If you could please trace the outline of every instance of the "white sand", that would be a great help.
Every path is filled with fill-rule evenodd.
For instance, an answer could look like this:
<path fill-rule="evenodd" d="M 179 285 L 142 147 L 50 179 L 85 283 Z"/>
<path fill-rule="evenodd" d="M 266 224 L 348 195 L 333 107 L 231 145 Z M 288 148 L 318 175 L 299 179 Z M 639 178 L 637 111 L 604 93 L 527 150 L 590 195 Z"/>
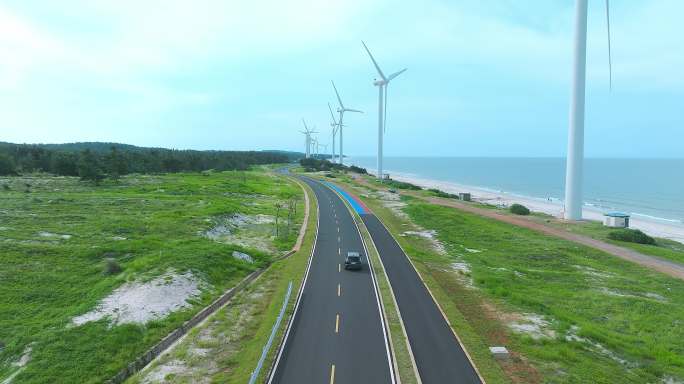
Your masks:
<path fill-rule="evenodd" d="M 109 318 L 113 324 L 134 323 L 143 324 L 151 320 L 162 318 L 173 312 L 190 306 L 188 300 L 198 296 L 201 292 L 202 281 L 190 272 L 179 274 L 169 272 L 147 282 L 129 282 L 122 285 L 101 301 L 96 308 L 89 312 L 72 319 L 73 324 L 77 326 L 93 321 L 97 321 L 104 318 Z"/>
<path fill-rule="evenodd" d="M 514 203 L 523 204 L 532 211 L 544 213 L 558 217 L 562 217 L 563 207 L 562 202 L 557 200 L 549 200 L 512 194 L 504 192 L 498 192 L 476 187 L 463 185 L 451 182 L 427 179 L 398 173 L 392 173 L 392 177 L 397 180 L 411 183 L 426 188 L 436 188 L 449 193 L 467 192 L 471 194 L 474 201 L 507 207 Z M 652 236 L 670 239 L 684 243 L 684 224 L 664 222 L 633 216 L 630 219 L 630 227 L 644 232 Z M 588 220 L 603 221 L 603 212 L 586 206 L 583 210 L 583 217 Z"/>

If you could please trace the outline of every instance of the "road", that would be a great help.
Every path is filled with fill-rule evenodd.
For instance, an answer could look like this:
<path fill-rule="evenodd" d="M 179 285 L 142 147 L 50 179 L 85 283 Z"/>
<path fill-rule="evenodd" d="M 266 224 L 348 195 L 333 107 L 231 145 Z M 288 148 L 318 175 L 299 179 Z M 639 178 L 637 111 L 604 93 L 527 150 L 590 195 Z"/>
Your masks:
<path fill-rule="evenodd" d="M 319 228 L 312 259 L 299 305 L 273 375 L 272 383 L 392 383 L 392 368 L 388 345 L 374 282 L 368 267 L 368 260 L 364 257 L 364 268 L 360 271 L 344 271 L 344 257 L 347 251 L 358 251 L 365 254 L 361 238 L 351 215 L 344 203 L 333 191 L 317 182 L 307 178 L 302 178 L 313 190 L 317 198 L 319 207 Z"/>
<path fill-rule="evenodd" d="M 375 215 L 367 213 L 361 216 L 378 250 L 397 301 L 421 380 L 423 384 L 452 383 L 482 383 L 465 353 L 432 297 L 403 251 L 385 227 Z"/>

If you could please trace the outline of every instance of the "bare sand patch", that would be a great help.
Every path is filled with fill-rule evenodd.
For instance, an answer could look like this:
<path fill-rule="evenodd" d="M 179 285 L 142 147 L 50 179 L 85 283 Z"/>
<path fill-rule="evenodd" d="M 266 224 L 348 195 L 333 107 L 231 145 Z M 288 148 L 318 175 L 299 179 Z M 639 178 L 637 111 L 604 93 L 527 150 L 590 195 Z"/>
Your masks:
<path fill-rule="evenodd" d="M 118 325 L 126 323 L 144 324 L 151 320 L 160 319 L 171 313 L 191 306 L 188 300 L 200 295 L 202 286 L 205 285 L 201 279 L 195 276 L 190 272 L 179 274 L 168 272 L 147 282 L 128 282 L 116 289 L 108 296 L 100 301 L 96 308 L 89 312 L 73 318 L 72 322 L 76 327 L 92 321 L 96 321 L 106 318 L 110 319 L 112 325 Z"/>
<path fill-rule="evenodd" d="M 266 252 L 274 252 L 275 248 L 273 244 L 274 228 L 272 224 L 276 221 L 273 216 L 260 214 L 256 215 L 235 214 L 230 216 L 221 216 L 207 220 L 214 223 L 213 227 L 203 232 L 200 232 L 201 235 L 217 242 L 236 245 L 247 248 L 252 248 Z"/>
<path fill-rule="evenodd" d="M 539 340 L 545 338 L 554 338 L 556 335 L 555 331 L 550 328 L 551 323 L 539 315 L 531 313 L 523 313 L 519 319 L 508 324 L 509 328 L 515 332 L 527 335 L 536 340 Z"/>

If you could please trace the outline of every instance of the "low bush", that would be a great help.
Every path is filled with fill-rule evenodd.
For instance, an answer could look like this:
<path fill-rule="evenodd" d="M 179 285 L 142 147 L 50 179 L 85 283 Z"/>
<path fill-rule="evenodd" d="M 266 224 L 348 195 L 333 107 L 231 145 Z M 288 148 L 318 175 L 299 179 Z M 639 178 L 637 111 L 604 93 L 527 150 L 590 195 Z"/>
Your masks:
<path fill-rule="evenodd" d="M 399 188 L 397 189 L 417 190 L 422 190 L 422 187 L 407 182 L 403 182 L 389 179 L 390 180 L 384 180 L 383 183 L 390 187 Z"/>
<path fill-rule="evenodd" d="M 515 203 L 516 204 L 511 205 L 509 209 L 511 213 L 518 215 L 528 215 L 530 214 L 530 210 L 526 207 L 523 205 Z"/>
<path fill-rule="evenodd" d="M 655 239 L 649 236 L 641 231 L 637 229 L 620 229 L 611 232 L 608 234 L 608 238 L 614 240 L 635 243 L 653 245 L 656 243 Z"/>
<path fill-rule="evenodd" d="M 448 193 L 434 188 L 430 188 L 429 191 L 433 193 L 435 196 L 444 198 L 459 199 L 459 196 L 456 194 Z"/>
<path fill-rule="evenodd" d="M 104 272 L 103 270 L 104 275 L 114 275 L 119 273 L 122 272 L 122 268 L 115 259 L 107 259 L 105 263 Z"/>

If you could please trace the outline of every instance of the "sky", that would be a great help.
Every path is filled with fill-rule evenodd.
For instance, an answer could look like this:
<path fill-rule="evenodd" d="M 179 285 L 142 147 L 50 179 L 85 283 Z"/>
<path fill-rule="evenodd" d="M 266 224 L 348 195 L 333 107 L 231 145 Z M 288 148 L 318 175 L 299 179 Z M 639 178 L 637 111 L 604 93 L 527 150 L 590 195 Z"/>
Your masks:
<path fill-rule="evenodd" d="M 304 151 L 301 118 L 317 128 L 320 143 L 331 143 L 328 104 L 337 102 L 330 81 L 334 80 L 346 106 L 363 110 L 365 114 L 346 114 L 344 127 L 345 155 L 374 155 L 377 150 L 377 88 L 372 85 L 376 72 L 360 41 L 365 40 L 385 73 L 409 68 L 389 85 L 385 152 L 386 156 L 500 156 L 563 157 L 566 153 L 571 74 L 574 0 L 487 1 L 435 0 L 405 1 L 371 0 L 320 1 L 310 0 L 196 0 L 192 1 L 96 0 L 3 0 L 0 4 L 0 141 L 23 143 L 56 143 L 82 141 L 102 141 L 184 149 L 276 149 Z M 585 152 L 588 157 L 684 157 L 684 2 L 677 0 L 611 1 L 613 85 L 609 90 L 608 51 L 604 0 L 589 0 Z"/>

